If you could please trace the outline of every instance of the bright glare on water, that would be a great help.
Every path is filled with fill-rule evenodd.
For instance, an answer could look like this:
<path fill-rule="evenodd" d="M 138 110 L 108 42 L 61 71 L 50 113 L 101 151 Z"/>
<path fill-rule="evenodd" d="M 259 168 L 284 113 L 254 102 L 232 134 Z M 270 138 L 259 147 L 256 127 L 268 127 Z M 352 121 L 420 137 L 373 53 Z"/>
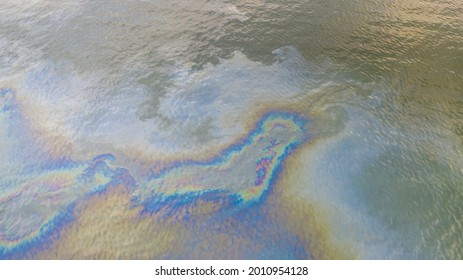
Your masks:
<path fill-rule="evenodd" d="M 0 1 L 0 230 L 0 259 L 345 259 L 463 259 L 463 2 L 459 0 L 271 0 L 179 0 L 97 1 L 84 0 L 16 1 Z"/>

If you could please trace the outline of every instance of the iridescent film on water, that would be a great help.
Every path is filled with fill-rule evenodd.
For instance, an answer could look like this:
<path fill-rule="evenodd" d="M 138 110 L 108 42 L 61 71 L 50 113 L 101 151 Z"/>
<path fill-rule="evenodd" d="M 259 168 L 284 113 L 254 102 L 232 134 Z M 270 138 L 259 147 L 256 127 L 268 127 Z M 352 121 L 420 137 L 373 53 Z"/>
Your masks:
<path fill-rule="evenodd" d="M 463 2 L 459 0 L 193 0 L 100 0 L 18 0 L 0 2 L 0 259 L 463 259 Z"/>

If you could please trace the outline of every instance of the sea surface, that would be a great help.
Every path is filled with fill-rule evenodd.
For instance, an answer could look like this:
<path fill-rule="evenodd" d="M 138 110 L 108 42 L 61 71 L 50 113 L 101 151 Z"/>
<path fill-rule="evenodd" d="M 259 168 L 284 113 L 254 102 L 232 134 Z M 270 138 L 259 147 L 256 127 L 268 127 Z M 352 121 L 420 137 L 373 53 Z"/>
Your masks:
<path fill-rule="evenodd" d="M 463 0 L 192 0 L 100 0 L 18 0 L 0 2 L 0 259 L 463 259 Z"/>

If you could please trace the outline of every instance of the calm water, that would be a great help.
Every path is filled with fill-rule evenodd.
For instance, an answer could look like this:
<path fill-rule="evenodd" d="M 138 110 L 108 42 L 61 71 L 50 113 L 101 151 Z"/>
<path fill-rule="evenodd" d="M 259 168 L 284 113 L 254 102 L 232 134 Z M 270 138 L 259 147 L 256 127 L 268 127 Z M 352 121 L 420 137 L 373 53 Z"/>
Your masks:
<path fill-rule="evenodd" d="M 165 0 L 111 1 L 15 1 L 0 2 L 0 225 L 0 258 L 171 259 L 305 259 L 463 259 L 463 4 L 462 0 L 286 1 Z"/>

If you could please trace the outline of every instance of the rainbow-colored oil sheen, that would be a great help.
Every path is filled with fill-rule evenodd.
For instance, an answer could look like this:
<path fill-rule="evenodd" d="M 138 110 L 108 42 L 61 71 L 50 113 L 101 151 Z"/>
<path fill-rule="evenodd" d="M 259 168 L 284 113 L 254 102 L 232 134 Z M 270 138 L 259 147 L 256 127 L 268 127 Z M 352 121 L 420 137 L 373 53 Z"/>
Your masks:
<path fill-rule="evenodd" d="M 463 78 L 463 31 L 461 1 L 414 0 L 408 1 L 338 1 L 332 6 L 323 1 L 256 1 L 198 0 L 114 1 L 0 1 L 0 259 L 463 259 Z"/>
<path fill-rule="evenodd" d="M 70 158 L 51 157 L 45 165 L 31 166 L 30 170 L 17 170 L 13 180 L 0 182 L 5 190 L 0 198 L 0 259 L 19 258 L 33 255 L 42 250 L 46 250 L 56 240 L 60 238 L 60 234 L 76 220 L 76 206 L 93 197 L 97 197 L 114 188 L 123 187 L 130 195 L 131 207 L 140 209 L 139 214 L 140 219 L 161 213 L 164 218 L 176 216 L 181 212 L 182 219 L 189 219 L 189 206 L 204 202 L 212 203 L 217 206 L 216 215 L 235 212 L 265 200 L 265 196 L 274 184 L 282 169 L 285 160 L 293 150 L 309 139 L 307 119 L 295 113 L 278 111 L 266 112 L 246 137 L 207 160 L 184 160 L 174 161 L 160 168 L 145 178 L 133 176 L 128 168 L 118 165 L 116 157 L 110 154 L 101 154 L 89 161 L 75 161 Z M 15 133 L 32 135 L 25 124 L 18 130 L 22 120 L 21 112 L 14 100 L 14 90 L 2 88 L 0 120 L 5 134 L 13 141 L 18 137 Z M 17 128 L 7 127 L 11 122 L 16 124 Z"/>
<path fill-rule="evenodd" d="M 206 161 L 187 161 L 177 162 L 163 169 L 152 176 L 145 186 L 139 188 L 136 199 L 147 205 L 148 210 L 159 206 L 157 200 L 177 194 L 197 196 L 203 192 L 224 192 L 237 197 L 243 203 L 249 203 L 258 200 L 272 184 L 284 159 L 289 155 L 292 150 L 306 140 L 306 132 L 305 128 L 307 121 L 295 114 L 280 112 L 269 112 L 258 123 L 255 130 L 250 133 L 246 139 L 222 151 L 219 156 Z"/>

